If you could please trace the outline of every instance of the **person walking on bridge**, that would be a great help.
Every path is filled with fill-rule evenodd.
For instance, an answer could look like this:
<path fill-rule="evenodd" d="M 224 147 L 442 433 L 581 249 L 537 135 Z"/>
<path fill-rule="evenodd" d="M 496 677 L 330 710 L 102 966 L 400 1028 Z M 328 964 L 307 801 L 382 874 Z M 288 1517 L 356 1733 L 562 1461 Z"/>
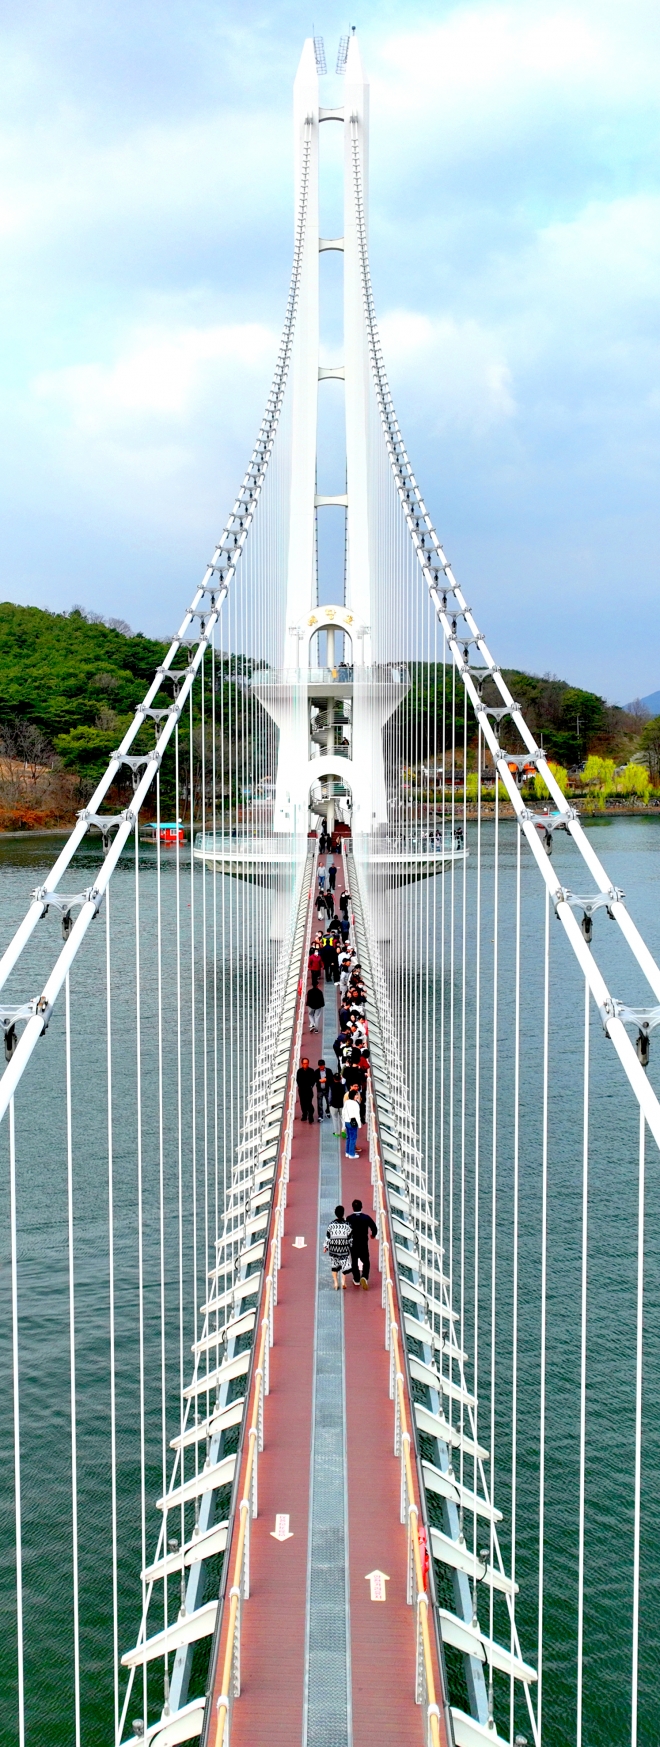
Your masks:
<path fill-rule="evenodd" d="M 346 1290 L 346 1274 L 351 1271 L 351 1247 L 352 1235 L 351 1228 L 346 1220 L 343 1205 L 339 1204 L 335 1209 L 335 1217 L 327 1229 L 323 1252 L 329 1253 L 335 1291 L 339 1289 L 339 1276 L 341 1275 L 341 1289 Z"/>
<path fill-rule="evenodd" d="M 326 878 L 326 871 L 324 865 L 318 869 L 318 886 L 320 894 L 325 892 Z"/>
<path fill-rule="evenodd" d="M 332 936 L 328 934 L 324 937 L 324 941 L 320 951 L 324 966 L 326 979 L 329 983 L 338 981 L 339 975 L 337 949 Z"/>
<path fill-rule="evenodd" d="M 377 1227 L 371 1216 L 363 1211 L 363 1203 L 359 1198 L 352 1201 L 352 1213 L 348 1215 L 347 1222 L 351 1228 L 352 1234 L 351 1252 L 353 1281 L 355 1286 L 368 1289 L 370 1266 L 369 1239 L 377 1237 Z M 360 1276 L 360 1263 L 363 1267 Z"/>
<path fill-rule="evenodd" d="M 346 994 L 350 978 L 351 964 L 352 963 L 350 951 L 344 948 L 338 959 L 338 963 L 340 972 L 340 993 L 343 998 Z"/>
<path fill-rule="evenodd" d="M 343 1107 L 343 1115 L 346 1138 L 346 1159 L 355 1158 L 358 1154 L 356 1145 L 361 1115 L 358 1099 L 359 1093 L 357 1086 L 352 1085 L 344 1100 Z"/>
<path fill-rule="evenodd" d="M 312 986 L 317 987 L 319 983 L 320 976 L 323 969 L 323 962 L 317 947 L 315 943 L 309 955 L 309 968 L 312 979 Z"/>
<path fill-rule="evenodd" d="M 316 1073 L 317 1105 L 319 1121 L 323 1120 L 325 1111 L 330 1114 L 330 1100 L 333 1076 L 332 1071 L 327 1069 L 324 1058 L 320 1058 Z"/>
<path fill-rule="evenodd" d="M 340 1070 L 331 1074 L 331 1081 L 329 1103 L 333 1121 L 333 1133 L 335 1137 L 339 1138 L 342 1127 L 342 1112 L 345 1089 Z"/>
<path fill-rule="evenodd" d="M 321 1012 L 325 1005 L 324 995 L 320 987 L 313 982 L 306 994 L 306 1003 L 309 1013 L 309 1031 L 318 1031 Z"/>
<path fill-rule="evenodd" d="M 347 1028 L 341 1028 L 333 1046 L 337 1059 L 338 1067 L 341 1067 L 342 1054 L 344 1050 L 350 1043 L 350 1035 Z"/>
<path fill-rule="evenodd" d="M 336 884 L 337 872 L 337 868 L 335 863 L 332 860 L 328 865 L 327 873 L 328 881 L 328 888 L 329 892 L 334 893 Z"/>
<path fill-rule="evenodd" d="M 314 1120 L 313 1097 L 314 1097 L 315 1071 L 310 1067 L 309 1058 L 303 1057 L 296 1077 L 301 1107 L 301 1117 L 303 1122 L 308 1121 L 313 1124 Z"/>

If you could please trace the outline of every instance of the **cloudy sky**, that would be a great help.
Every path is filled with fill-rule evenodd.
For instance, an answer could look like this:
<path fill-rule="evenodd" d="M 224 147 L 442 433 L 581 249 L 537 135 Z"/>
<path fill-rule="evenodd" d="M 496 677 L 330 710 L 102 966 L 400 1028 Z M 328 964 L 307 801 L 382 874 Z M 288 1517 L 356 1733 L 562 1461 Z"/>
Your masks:
<path fill-rule="evenodd" d="M 333 4 L 315 0 L 313 17 L 296 5 L 189 0 L 5 0 L 0 28 L 0 149 L 2 537 L 0 598 L 66 609 L 76 602 L 160 635 L 174 630 L 225 515 L 252 444 L 276 349 L 289 278 L 292 222 L 291 86 L 303 40 L 315 27 L 334 66 L 338 36 L 356 21 L 372 88 L 371 243 L 373 277 L 394 396 L 418 477 L 455 568 L 501 664 L 554 672 L 621 702 L 660 687 L 660 344 L 660 11 L 656 0 L 436 0 L 434 5 L 365 3 L 350 19 Z M 337 190 L 329 146 L 323 228 L 332 229 Z"/>

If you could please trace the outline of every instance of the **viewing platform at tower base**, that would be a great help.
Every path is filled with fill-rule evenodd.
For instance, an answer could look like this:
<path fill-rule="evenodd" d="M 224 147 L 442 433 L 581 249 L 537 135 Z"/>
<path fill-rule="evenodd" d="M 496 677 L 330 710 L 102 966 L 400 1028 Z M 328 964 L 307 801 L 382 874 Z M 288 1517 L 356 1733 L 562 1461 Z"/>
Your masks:
<path fill-rule="evenodd" d="M 276 889 L 289 887 L 291 875 L 291 839 L 285 834 L 257 835 L 197 833 L 194 842 L 194 859 L 205 863 L 208 871 Z M 439 841 L 425 840 L 412 833 L 409 839 L 374 836 L 369 842 L 351 846 L 358 851 L 360 863 L 381 889 L 390 890 L 437 876 L 453 866 L 462 865 L 468 854 L 461 840 L 447 837 Z"/>
<path fill-rule="evenodd" d="M 288 834 L 255 835 L 212 833 L 196 833 L 193 853 L 196 860 L 205 862 L 209 870 L 260 884 L 277 884 L 282 877 L 290 883 L 292 860 L 292 840 Z M 307 847 L 305 841 L 299 850 L 302 858 Z"/>

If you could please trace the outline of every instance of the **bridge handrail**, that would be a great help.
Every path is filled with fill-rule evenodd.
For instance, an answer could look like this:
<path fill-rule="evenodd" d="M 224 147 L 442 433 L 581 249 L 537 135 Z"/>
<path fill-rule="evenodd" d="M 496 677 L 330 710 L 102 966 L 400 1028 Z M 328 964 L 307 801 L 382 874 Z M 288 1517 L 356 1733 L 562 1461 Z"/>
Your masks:
<path fill-rule="evenodd" d="M 295 1077 L 304 1017 L 304 968 L 298 994 L 298 1010 L 291 1053 L 285 1124 L 281 1154 L 276 1203 L 274 1207 L 269 1266 L 264 1282 L 262 1304 L 260 1311 L 260 1338 L 253 1375 L 254 1389 L 252 1411 L 247 1432 L 248 1448 L 242 1498 L 239 1507 L 240 1516 L 238 1537 L 229 1592 L 230 1606 L 220 1693 L 216 1706 L 216 1726 L 214 1747 L 223 1747 L 231 1710 L 233 1675 L 237 1657 L 240 1600 L 243 1589 L 247 1539 L 265 1389 L 266 1341 L 272 1339 L 273 1310 L 277 1300 L 276 1274 L 281 1262 L 281 1245 L 286 1194 L 292 1145 L 297 1086 Z M 311 934 L 317 853 L 315 848 L 311 862 L 308 909 L 301 965 L 306 968 Z"/>
<path fill-rule="evenodd" d="M 485 664 L 484 674 L 492 678 L 534 764 L 553 800 L 561 825 L 573 839 L 601 894 L 608 897 L 608 907 L 656 998 L 660 1002 L 660 969 L 586 836 L 575 811 L 567 801 L 488 648 L 454 574 L 422 498 L 403 442 L 383 361 L 370 276 L 364 207 L 358 119 L 350 118 L 356 219 L 368 340 L 375 391 L 395 485 L 414 550 L 453 659 L 519 823 L 598 1010 L 606 1034 L 613 1043 L 634 1094 L 655 1139 L 660 1148 L 660 1106 L 620 1014 L 621 1003 L 613 997 L 585 939 L 565 891 L 552 868 L 532 812 L 525 805 L 509 766 L 509 755 L 501 747 L 470 670 L 470 648 L 475 648 Z M 460 635 L 457 620 L 462 619 L 467 630 Z"/>
<path fill-rule="evenodd" d="M 420 1651 L 424 1683 L 424 1695 L 416 1689 L 416 1702 L 426 1704 L 428 1739 L 432 1747 L 441 1747 L 439 1722 L 440 1712 L 436 1697 L 436 1687 L 429 1626 L 429 1599 L 425 1584 L 418 1506 L 416 1502 L 411 1451 L 412 1442 L 407 1413 L 405 1379 L 399 1342 L 397 1300 L 390 1261 L 391 1245 L 385 1233 L 390 1231 L 389 1212 L 386 1202 L 372 1091 L 370 1083 L 367 1092 L 369 1133 L 375 1208 L 381 1245 L 386 1322 L 386 1345 L 391 1351 L 395 1393 L 395 1454 L 402 1456 L 402 1520 L 406 1520 L 409 1550 L 414 1570 L 417 1643 L 416 1648 L 416 1678 L 420 1671 Z"/>

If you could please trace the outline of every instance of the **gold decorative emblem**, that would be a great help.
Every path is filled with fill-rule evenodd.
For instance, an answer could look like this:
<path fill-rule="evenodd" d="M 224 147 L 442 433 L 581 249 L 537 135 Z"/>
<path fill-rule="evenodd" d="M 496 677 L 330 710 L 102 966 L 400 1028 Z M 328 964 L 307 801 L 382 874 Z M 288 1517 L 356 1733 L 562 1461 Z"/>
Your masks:
<path fill-rule="evenodd" d="M 317 617 L 313 614 L 309 617 L 308 624 L 313 625 L 317 623 Z"/>
<path fill-rule="evenodd" d="M 336 611 L 334 608 L 330 607 L 326 609 L 326 616 L 328 620 L 332 620 L 336 618 Z"/>

